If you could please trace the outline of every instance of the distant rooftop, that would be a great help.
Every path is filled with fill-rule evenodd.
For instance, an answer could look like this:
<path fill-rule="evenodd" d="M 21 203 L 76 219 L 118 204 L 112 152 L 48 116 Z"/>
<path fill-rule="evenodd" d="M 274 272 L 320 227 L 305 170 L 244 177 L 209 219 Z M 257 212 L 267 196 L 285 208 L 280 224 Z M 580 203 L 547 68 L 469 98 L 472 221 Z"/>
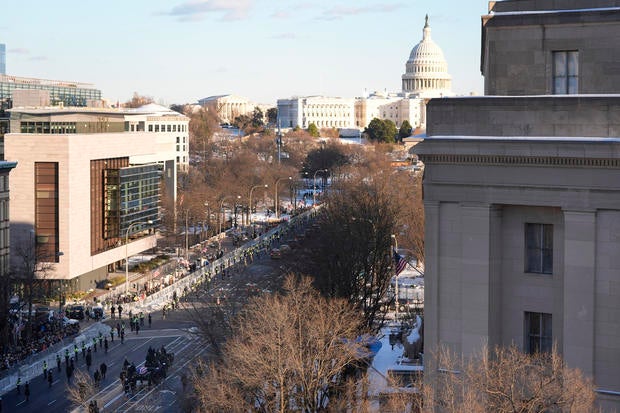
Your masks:
<path fill-rule="evenodd" d="M 34 85 L 49 86 L 53 86 L 68 87 L 90 89 L 95 89 L 94 84 L 71 81 L 49 80 L 45 79 L 31 78 L 21 77 L 9 75 L 4 75 L 0 74 L 0 82 Z"/>

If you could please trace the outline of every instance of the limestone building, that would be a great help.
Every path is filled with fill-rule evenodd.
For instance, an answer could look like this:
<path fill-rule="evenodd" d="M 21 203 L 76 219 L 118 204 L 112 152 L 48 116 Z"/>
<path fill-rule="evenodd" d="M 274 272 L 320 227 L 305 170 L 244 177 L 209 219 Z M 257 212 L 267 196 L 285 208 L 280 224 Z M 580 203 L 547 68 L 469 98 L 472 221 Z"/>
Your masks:
<path fill-rule="evenodd" d="M 222 123 L 232 124 L 234 122 L 235 118 L 241 115 L 251 115 L 254 109 L 257 105 L 245 97 L 234 95 L 215 95 L 198 100 L 199 105 L 216 112 L 219 118 Z"/>
<path fill-rule="evenodd" d="M 620 51 L 620 2 L 613 0 L 508 0 L 491 3 L 482 20 L 481 70 L 485 78 L 486 97 L 434 99 L 428 104 L 427 138 L 414 149 L 425 165 L 424 190 L 425 218 L 425 352 L 432 370 L 431 354 L 442 344 L 466 356 L 478 351 L 485 342 L 492 346 L 516 344 L 525 352 L 548 351 L 555 342 L 566 362 L 594 378 L 602 411 L 620 410 L 620 176 L 620 71 L 616 70 Z"/>
<path fill-rule="evenodd" d="M 278 99 L 277 103 L 278 113 L 278 125 L 283 128 L 293 128 L 297 126 L 306 130 L 309 125 L 313 123 L 319 128 L 351 128 L 355 127 L 354 118 L 355 111 L 354 106 L 354 100 L 345 98 L 336 97 L 314 96 L 306 97 L 295 97 L 288 99 Z"/>
<path fill-rule="evenodd" d="M 125 258 L 153 247 L 156 241 L 154 230 L 159 223 L 160 209 L 164 197 L 174 202 L 176 191 L 176 167 L 175 134 L 167 132 L 171 119 L 148 120 L 146 113 L 128 109 L 47 107 L 43 108 L 11 108 L 10 132 L 4 135 L 5 154 L 7 158 L 19 162 L 10 179 L 11 201 L 10 217 L 11 225 L 11 265 L 19 271 L 23 257 L 14 252 L 17 245 L 22 250 L 35 250 L 37 262 L 50 263 L 50 268 L 44 276 L 50 280 L 61 280 L 67 288 L 86 290 L 95 287 L 96 282 L 105 280 L 109 271 L 113 271 Z M 151 124 L 160 126 L 160 132 L 148 132 Z M 177 132 L 183 119 L 177 118 Z M 161 125 L 165 125 L 166 133 L 161 132 Z M 125 244 L 126 236 L 131 242 Z"/>

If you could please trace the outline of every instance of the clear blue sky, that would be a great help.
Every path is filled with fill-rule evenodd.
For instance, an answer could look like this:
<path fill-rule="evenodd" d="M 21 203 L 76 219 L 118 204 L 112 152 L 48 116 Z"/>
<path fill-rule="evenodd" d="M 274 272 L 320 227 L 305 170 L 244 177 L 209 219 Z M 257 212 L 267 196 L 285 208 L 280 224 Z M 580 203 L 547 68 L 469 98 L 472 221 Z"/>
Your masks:
<path fill-rule="evenodd" d="M 453 90 L 459 94 L 483 91 L 480 69 L 480 16 L 487 11 L 487 0 L 130 0 L 85 1 L 81 0 L 9 0 L 0 13 L 0 42 L 7 45 L 7 73 L 11 75 L 93 83 L 112 101 L 129 99 L 134 92 L 150 96 L 163 104 L 190 103 L 210 95 L 230 93 L 245 96 L 259 103 L 275 104 L 276 99 L 300 95 L 359 96 L 364 89 L 398 91 L 411 48 L 421 40 L 425 14 L 429 14 L 432 37 L 443 49 L 453 81 Z"/>

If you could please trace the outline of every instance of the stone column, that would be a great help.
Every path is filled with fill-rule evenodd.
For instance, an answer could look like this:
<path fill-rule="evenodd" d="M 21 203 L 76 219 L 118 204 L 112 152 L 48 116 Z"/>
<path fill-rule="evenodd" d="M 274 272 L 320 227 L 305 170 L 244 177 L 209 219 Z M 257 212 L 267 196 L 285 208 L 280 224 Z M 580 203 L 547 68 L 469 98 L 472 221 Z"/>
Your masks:
<path fill-rule="evenodd" d="M 461 208 L 461 243 L 462 253 L 461 276 L 461 289 L 462 295 L 461 308 L 462 324 L 461 339 L 462 353 L 466 356 L 479 352 L 482 346 L 488 343 L 491 347 L 497 344 L 501 334 L 498 330 L 501 325 L 500 285 L 501 247 L 501 210 L 489 204 L 462 203 Z"/>
<path fill-rule="evenodd" d="M 554 246 L 554 254 L 556 249 L 564 248 L 563 285 L 563 336 L 561 341 L 563 357 L 570 367 L 577 367 L 587 376 L 593 374 L 594 356 L 594 326 L 596 263 L 596 211 L 580 211 L 564 210 L 564 245 Z M 552 326 L 555 331 L 555 319 Z"/>
<path fill-rule="evenodd" d="M 439 286 L 440 278 L 439 257 L 440 253 L 439 248 L 439 233 L 440 203 L 433 201 L 424 201 L 425 219 L 425 256 L 424 260 L 425 276 L 424 301 L 424 339 L 425 353 L 430 356 L 436 350 L 439 343 Z"/>

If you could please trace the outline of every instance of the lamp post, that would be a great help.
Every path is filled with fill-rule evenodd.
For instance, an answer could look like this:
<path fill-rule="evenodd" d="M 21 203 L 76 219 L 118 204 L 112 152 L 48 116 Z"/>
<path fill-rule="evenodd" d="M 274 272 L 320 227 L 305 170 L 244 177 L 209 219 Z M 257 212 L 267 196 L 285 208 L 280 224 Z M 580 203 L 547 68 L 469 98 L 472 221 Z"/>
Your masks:
<path fill-rule="evenodd" d="M 60 314 L 62 310 L 63 293 L 62 290 L 63 284 L 63 280 L 61 279 L 59 279 L 59 310 L 58 314 Z M 65 254 L 61 251 L 60 251 L 56 253 L 56 257 L 59 259 L 61 259 L 59 258 Z"/>
<path fill-rule="evenodd" d="M 276 220 L 279 216 L 279 212 L 278 191 L 278 184 L 280 181 L 285 179 L 292 180 L 292 177 L 290 176 L 288 177 L 278 178 L 275 183 L 275 200 L 274 198 L 275 206 L 275 212 Z"/>
<path fill-rule="evenodd" d="M 129 279 L 128 262 L 128 244 L 129 234 L 132 227 L 138 225 L 142 225 L 146 224 L 149 225 L 153 224 L 153 220 L 149 220 L 147 221 L 135 222 L 129 225 L 129 226 L 126 231 L 125 244 L 126 266 L 125 264 L 126 279 L 125 294 L 129 293 L 128 292 Z"/>
<path fill-rule="evenodd" d="M 201 241 L 203 241 L 208 238 L 208 233 L 210 225 L 210 213 L 209 204 L 206 200 L 204 204 L 204 205 L 207 209 L 206 214 L 206 230 L 205 227 L 204 223 L 203 225 L 203 233 L 201 237 Z"/>
<path fill-rule="evenodd" d="M 316 176 L 318 172 L 326 172 L 329 170 L 325 169 L 319 169 L 314 172 L 313 179 L 313 208 L 315 207 L 316 203 Z"/>
<path fill-rule="evenodd" d="M 251 187 L 249 194 L 249 210 L 248 214 L 249 214 L 248 220 L 248 224 L 252 227 L 252 237 L 254 238 L 255 233 L 254 228 L 252 224 L 252 198 L 253 190 L 261 187 L 268 188 L 268 184 L 263 184 L 265 185 L 258 185 Z"/>
<path fill-rule="evenodd" d="M 220 202 L 220 207 L 219 211 L 222 217 L 222 218 L 219 222 L 218 242 L 221 248 L 221 246 L 220 235 L 222 231 L 222 221 L 223 221 L 225 217 L 223 213 L 223 205 L 225 200 L 234 196 L 230 195 L 227 195 L 222 198 Z M 239 199 L 242 197 L 239 195 L 237 195 L 237 198 Z"/>

